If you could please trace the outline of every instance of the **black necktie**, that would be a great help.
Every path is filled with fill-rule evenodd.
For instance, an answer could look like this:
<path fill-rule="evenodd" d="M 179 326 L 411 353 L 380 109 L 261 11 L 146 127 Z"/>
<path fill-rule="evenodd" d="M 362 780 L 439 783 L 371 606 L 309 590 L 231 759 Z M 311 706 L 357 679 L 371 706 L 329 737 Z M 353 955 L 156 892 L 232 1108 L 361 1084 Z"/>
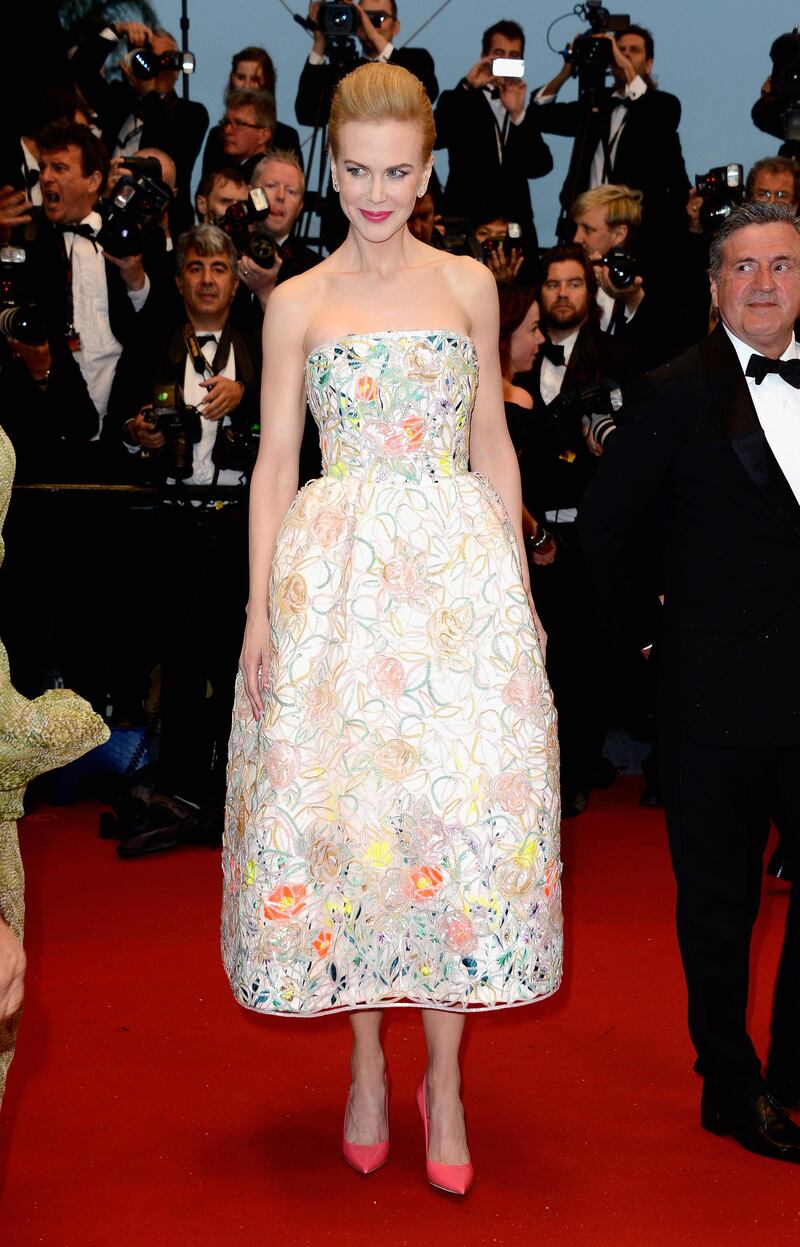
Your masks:
<path fill-rule="evenodd" d="M 500 99 L 500 90 L 496 87 L 486 88 L 486 89 L 488 95 L 490 99 L 495 100 Z"/>
<path fill-rule="evenodd" d="M 565 366 L 565 354 L 563 345 L 557 345 L 546 339 L 544 343 L 540 346 L 540 354 L 551 362 L 555 366 Z"/>
<path fill-rule="evenodd" d="M 768 374 L 776 373 L 796 389 L 800 389 L 800 359 L 773 359 L 757 354 L 752 354 L 746 369 L 746 376 L 754 378 L 756 386 L 760 384 Z"/>

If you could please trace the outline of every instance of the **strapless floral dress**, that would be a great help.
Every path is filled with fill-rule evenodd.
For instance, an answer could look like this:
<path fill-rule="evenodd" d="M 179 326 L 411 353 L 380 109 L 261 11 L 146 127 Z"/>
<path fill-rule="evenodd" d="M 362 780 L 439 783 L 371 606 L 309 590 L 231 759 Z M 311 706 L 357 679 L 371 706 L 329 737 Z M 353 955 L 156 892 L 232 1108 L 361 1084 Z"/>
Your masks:
<path fill-rule="evenodd" d="M 239 679 L 230 747 L 224 848 L 223 960 L 238 1002 L 263 1013 L 302 1017 L 361 1008 L 408 1005 L 463 1011 L 527 1004 L 548 997 L 559 985 L 562 963 L 557 734 L 552 700 L 521 576 L 515 535 L 502 502 L 485 478 L 468 470 L 470 419 L 478 383 L 476 347 L 463 335 L 438 330 L 350 335 L 316 348 L 305 364 L 308 400 L 320 430 L 324 475 L 299 491 L 280 529 L 272 565 L 269 604 L 273 660 L 266 678 L 265 713 L 256 723 Z"/>

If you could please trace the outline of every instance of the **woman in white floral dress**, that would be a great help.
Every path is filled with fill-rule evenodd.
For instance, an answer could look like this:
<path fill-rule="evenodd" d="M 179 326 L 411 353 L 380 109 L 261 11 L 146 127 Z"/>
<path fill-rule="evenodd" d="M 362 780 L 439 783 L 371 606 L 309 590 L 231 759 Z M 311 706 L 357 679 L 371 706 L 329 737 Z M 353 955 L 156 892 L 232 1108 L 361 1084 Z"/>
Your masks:
<path fill-rule="evenodd" d="M 418 80 L 398 67 L 376 63 L 354 70 L 338 87 L 330 119 L 332 173 L 350 229 L 345 243 L 328 260 L 273 292 L 265 319 L 261 449 L 252 482 L 249 604 L 231 742 L 224 861 L 223 956 L 238 1001 L 255 1011 L 296 1018 L 350 1010 L 354 1042 L 344 1139 L 345 1158 L 366 1173 L 388 1156 L 384 1059 L 379 1034 L 384 1007 L 420 1006 L 430 1061 L 417 1097 L 427 1128 L 428 1177 L 448 1190 L 466 1191 L 472 1176 L 460 1099 L 458 1055 L 465 1014 L 540 1001 L 559 987 L 562 958 L 556 729 L 522 544 L 519 476 L 505 422 L 498 352 L 498 301 L 493 277 L 481 264 L 431 248 L 413 238 L 405 224 L 431 173 L 434 132 L 431 106 Z M 306 396 L 320 429 L 324 475 L 295 494 Z"/>

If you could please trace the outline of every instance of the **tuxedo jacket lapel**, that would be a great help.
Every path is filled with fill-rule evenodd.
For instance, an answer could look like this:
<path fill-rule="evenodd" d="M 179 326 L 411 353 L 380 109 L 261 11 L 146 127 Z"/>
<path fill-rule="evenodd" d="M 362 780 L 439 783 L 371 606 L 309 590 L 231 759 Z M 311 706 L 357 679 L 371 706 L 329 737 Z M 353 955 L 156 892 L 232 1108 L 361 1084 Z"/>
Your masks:
<path fill-rule="evenodd" d="M 723 326 L 719 324 L 715 330 L 698 345 L 701 357 L 716 391 L 723 428 L 743 468 L 753 483 L 766 497 L 772 507 L 796 532 L 800 532 L 800 506 L 769 445 L 760 423 L 735 350 Z"/>

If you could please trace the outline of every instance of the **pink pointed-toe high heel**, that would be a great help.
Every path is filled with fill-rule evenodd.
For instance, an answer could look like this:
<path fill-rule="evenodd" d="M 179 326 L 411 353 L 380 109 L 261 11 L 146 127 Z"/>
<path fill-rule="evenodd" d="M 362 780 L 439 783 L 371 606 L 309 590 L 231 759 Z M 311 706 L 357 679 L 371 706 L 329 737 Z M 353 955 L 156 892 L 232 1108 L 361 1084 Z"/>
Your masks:
<path fill-rule="evenodd" d="M 389 1139 L 373 1144 L 355 1144 L 346 1139 L 347 1111 L 350 1099 L 348 1095 L 343 1131 L 342 1152 L 344 1160 L 353 1168 L 362 1174 L 367 1175 L 377 1170 L 388 1161 L 390 1146 Z M 385 1110 L 388 1122 L 388 1105 L 389 1087 L 388 1076 L 386 1076 L 385 1103 Z"/>
<path fill-rule="evenodd" d="M 424 1127 L 427 1178 L 430 1184 L 446 1192 L 464 1196 L 472 1186 L 474 1174 L 472 1162 L 464 1164 L 446 1164 L 428 1160 L 428 1119 L 426 1093 L 426 1081 L 424 1076 L 416 1091 L 417 1103 Z"/>

